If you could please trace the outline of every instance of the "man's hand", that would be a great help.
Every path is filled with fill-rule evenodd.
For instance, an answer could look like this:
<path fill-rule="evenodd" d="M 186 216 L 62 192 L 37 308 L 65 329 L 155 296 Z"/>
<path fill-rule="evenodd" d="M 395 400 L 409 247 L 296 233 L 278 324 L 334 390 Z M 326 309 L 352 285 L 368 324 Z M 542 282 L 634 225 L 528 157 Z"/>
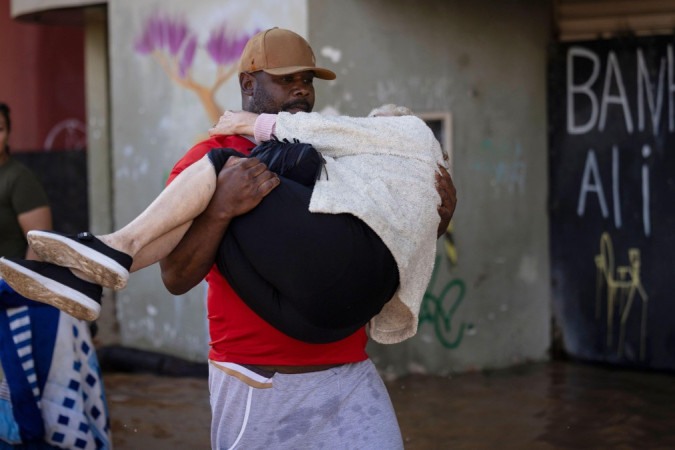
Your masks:
<path fill-rule="evenodd" d="M 266 195 L 279 185 L 280 181 L 277 175 L 269 171 L 265 165 L 255 158 L 241 158 L 231 157 L 218 175 L 216 191 L 213 196 L 207 209 L 208 213 L 215 214 L 214 219 L 229 221 L 235 217 L 247 213 L 258 205 Z"/>
<path fill-rule="evenodd" d="M 218 176 L 216 190 L 206 210 L 196 218 L 182 239 L 172 252 L 160 262 L 163 282 L 168 290 L 175 295 L 181 295 L 196 286 L 207 274 L 214 263 L 219 245 L 232 219 L 249 211 L 256 207 L 266 195 L 279 185 L 280 181 L 275 174 L 267 170 L 266 166 L 254 158 L 241 158 L 231 157 Z"/>
<path fill-rule="evenodd" d="M 456 193 L 456 189 L 450 175 L 445 168 L 439 165 L 439 172 L 436 173 L 436 187 L 440 197 L 441 197 L 441 203 L 438 208 L 438 213 L 441 218 L 438 229 L 438 237 L 442 236 L 445 233 L 454 213 L 457 201 Z"/>

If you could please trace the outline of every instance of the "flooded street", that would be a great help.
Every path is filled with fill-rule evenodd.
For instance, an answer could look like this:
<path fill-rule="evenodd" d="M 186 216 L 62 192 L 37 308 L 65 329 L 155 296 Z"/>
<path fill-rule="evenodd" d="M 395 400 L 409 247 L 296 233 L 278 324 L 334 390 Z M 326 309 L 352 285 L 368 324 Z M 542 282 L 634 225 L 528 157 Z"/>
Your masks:
<path fill-rule="evenodd" d="M 390 391 L 397 411 L 407 449 L 490 449 L 499 448 L 522 449 L 641 449 L 675 449 L 675 378 L 671 375 L 621 371 L 609 368 L 574 364 L 553 363 L 531 365 L 518 368 L 481 374 L 465 374 L 450 378 L 413 376 L 390 384 Z"/>
<path fill-rule="evenodd" d="M 207 378 L 169 377 L 146 374 L 104 373 L 104 381 L 109 405 L 113 444 L 115 449 L 210 449 L 209 431 L 210 423 L 210 411 Z"/>
<path fill-rule="evenodd" d="M 443 377 L 414 375 L 387 383 L 400 422 L 406 449 L 576 449 L 583 448 L 624 449 L 675 449 L 675 376 L 671 374 L 629 371 L 591 365 L 556 362 L 527 365 L 512 369 Z M 208 435 L 210 416 L 206 379 L 161 377 L 145 374 L 104 373 L 110 409 L 115 449 L 193 449 L 210 448 Z"/>

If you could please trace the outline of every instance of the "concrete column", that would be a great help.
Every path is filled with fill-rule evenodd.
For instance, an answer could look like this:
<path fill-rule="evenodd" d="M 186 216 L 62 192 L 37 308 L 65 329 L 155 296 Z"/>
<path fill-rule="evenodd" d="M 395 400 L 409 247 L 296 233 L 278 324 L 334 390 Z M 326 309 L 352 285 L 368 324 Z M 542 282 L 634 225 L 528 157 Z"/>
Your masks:
<path fill-rule="evenodd" d="M 111 172 L 111 148 L 109 115 L 110 111 L 109 93 L 108 60 L 107 16 L 105 7 L 90 7 L 85 10 L 85 76 L 88 149 L 88 158 L 90 229 L 93 233 L 98 234 L 110 232 L 113 226 Z"/>
<path fill-rule="evenodd" d="M 87 165 L 88 177 L 89 229 L 93 234 L 104 234 L 113 230 L 112 150 L 110 118 L 110 103 L 107 10 L 105 6 L 93 6 L 84 9 L 85 43 L 85 74 L 87 133 Z M 104 289 L 101 317 L 97 322 L 98 328 L 97 342 L 103 345 L 119 343 L 119 328 L 117 320 L 114 294 L 109 289 Z"/>

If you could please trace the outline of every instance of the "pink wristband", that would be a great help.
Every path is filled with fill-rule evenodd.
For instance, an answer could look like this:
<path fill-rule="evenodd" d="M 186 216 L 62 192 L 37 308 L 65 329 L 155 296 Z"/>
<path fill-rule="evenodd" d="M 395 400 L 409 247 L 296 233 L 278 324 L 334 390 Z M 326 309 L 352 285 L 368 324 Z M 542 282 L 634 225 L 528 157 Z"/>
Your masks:
<path fill-rule="evenodd" d="M 254 125 L 254 139 L 258 142 L 266 141 L 271 139 L 271 137 L 274 132 L 277 118 L 277 114 L 260 114 L 257 118 Z"/>

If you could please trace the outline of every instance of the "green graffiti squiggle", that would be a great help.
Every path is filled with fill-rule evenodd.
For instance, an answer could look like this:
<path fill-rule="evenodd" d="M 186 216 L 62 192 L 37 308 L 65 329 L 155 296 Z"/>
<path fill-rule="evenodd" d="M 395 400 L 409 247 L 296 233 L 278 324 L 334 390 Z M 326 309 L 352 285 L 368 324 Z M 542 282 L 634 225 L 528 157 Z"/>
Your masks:
<path fill-rule="evenodd" d="M 460 325 L 456 337 L 452 339 L 453 326 L 452 321 L 457 308 L 461 305 L 466 291 L 466 287 L 464 281 L 459 279 L 453 279 L 445 285 L 438 296 L 427 290 L 424 295 L 419 317 L 419 324 L 420 326 L 427 322 L 433 324 L 436 337 L 443 346 L 448 349 L 455 349 L 460 345 L 463 339 L 465 329 L 467 324 L 463 321 Z M 451 292 L 455 292 L 455 297 L 448 310 L 444 310 L 444 301 Z M 436 256 L 436 262 L 429 286 L 433 286 L 436 278 L 440 257 Z"/>

